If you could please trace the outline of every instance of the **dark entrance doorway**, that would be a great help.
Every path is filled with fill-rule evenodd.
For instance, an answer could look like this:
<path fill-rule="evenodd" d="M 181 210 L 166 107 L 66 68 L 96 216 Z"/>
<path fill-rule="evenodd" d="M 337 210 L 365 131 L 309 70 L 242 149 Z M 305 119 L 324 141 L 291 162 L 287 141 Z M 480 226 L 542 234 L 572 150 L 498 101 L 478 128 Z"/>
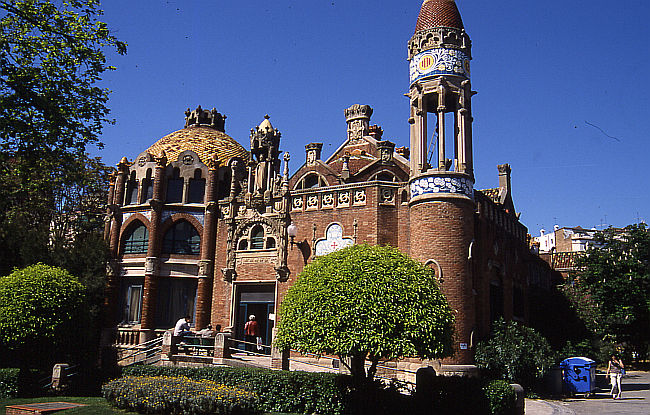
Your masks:
<path fill-rule="evenodd" d="M 269 319 L 275 312 L 275 284 L 238 284 L 236 287 L 236 308 L 235 335 L 237 339 L 244 340 L 244 326 L 251 315 L 255 316 L 260 328 L 263 345 L 270 345 L 272 340 L 272 330 L 274 326 L 274 321 Z M 260 353 L 270 354 L 270 349 L 265 347 Z M 238 345 L 237 348 L 244 349 L 244 345 Z"/>

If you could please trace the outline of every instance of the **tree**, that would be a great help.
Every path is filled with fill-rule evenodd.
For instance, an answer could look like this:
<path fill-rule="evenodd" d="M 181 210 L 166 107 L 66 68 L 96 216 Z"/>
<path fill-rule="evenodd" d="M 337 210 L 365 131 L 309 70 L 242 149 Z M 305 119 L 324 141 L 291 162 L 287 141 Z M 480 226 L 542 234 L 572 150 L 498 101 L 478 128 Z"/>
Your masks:
<path fill-rule="evenodd" d="M 0 344 L 5 358 L 8 350 L 14 358 L 19 358 L 21 367 L 50 367 L 55 358 L 67 358 L 68 353 L 76 352 L 76 346 L 84 344 L 85 314 L 84 310 L 85 288 L 77 279 L 64 270 L 42 264 L 36 264 L 23 269 L 16 270 L 8 276 L 0 277 Z"/>
<path fill-rule="evenodd" d="M 104 72 L 115 69 L 106 63 L 104 51 L 112 49 L 123 55 L 127 46 L 111 34 L 106 24 L 98 20 L 102 13 L 98 0 L 0 0 L 0 182 L 0 250 L 3 254 L 0 271 L 8 272 L 15 266 L 21 267 L 40 261 L 52 263 L 50 247 L 52 226 L 60 223 L 61 205 L 69 206 L 67 192 L 71 189 L 88 186 L 89 173 L 106 170 L 86 155 L 87 146 L 102 146 L 99 139 L 103 126 L 109 122 L 107 102 L 109 91 L 97 86 Z M 83 210 L 77 214 L 77 218 L 88 217 Z M 98 167 L 90 172 L 83 171 L 90 165 Z M 101 173 L 96 180 L 105 180 Z"/>
<path fill-rule="evenodd" d="M 650 235 L 644 223 L 629 226 L 621 230 L 611 228 L 595 233 L 594 244 L 578 262 L 578 272 L 568 283 L 566 290 L 575 297 L 574 304 L 596 335 L 603 339 L 611 339 L 614 343 L 628 345 L 642 357 L 647 353 L 650 342 L 650 261 Z"/>
<path fill-rule="evenodd" d="M 372 380 L 379 360 L 406 357 L 439 358 L 451 355 L 454 318 L 450 307 L 438 287 L 433 270 L 408 257 L 392 247 L 364 245 L 352 246 L 316 259 L 305 268 L 287 294 L 280 308 L 276 347 L 284 349 L 294 348 L 302 352 L 338 355 L 355 378 Z M 366 376 L 364 365 L 365 359 L 371 360 Z M 349 357 L 352 362 L 348 365 L 344 359 Z"/>
<path fill-rule="evenodd" d="M 533 329 L 512 321 L 506 323 L 502 318 L 494 323 L 493 334 L 489 340 L 479 343 L 476 350 L 475 359 L 478 366 L 491 372 L 493 376 L 511 383 L 518 383 L 527 388 L 532 387 L 554 363 L 552 350 L 547 340 Z"/>

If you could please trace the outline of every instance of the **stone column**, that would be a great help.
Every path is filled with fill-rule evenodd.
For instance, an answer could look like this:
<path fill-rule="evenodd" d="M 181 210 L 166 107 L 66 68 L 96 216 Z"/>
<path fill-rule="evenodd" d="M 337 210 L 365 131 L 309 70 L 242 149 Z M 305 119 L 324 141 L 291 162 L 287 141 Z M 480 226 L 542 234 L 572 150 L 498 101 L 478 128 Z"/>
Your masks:
<path fill-rule="evenodd" d="M 110 243 L 110 236 L 111 224 L 113 216 L 113 211 L 112 207 L 114 202 L 115 185 L 117 174 L 114 170 L 109 176 L 109 188 L 108 193 L 107 208 L 105 220 L 104 231 L 104 239 L 106 243 Z"/>
<path fill-rule="evenodd" d="M 441 83 L 438 87 L 438 105 L 437 109 L 438 119 L 438 169 L 441 171 L 446 171 L 446 160 L 445 137 L 445 114 L 446 110 L 445 101 L 445 86 Z"/>
<path fill-rule="evenodd" d="M 153 196 L 150 202 L 152 210 L 149 231 L 149 235 L 147 256 L 145 266 L 145 279 L 144 286 L 141 324 L 140 343 L 153 339 L 155 335 L 154 331 L 155 327 L 155 309 L 160 268 L 160 260 L 158 256 L 160 253 L 160 247 L 162 236 L 159 229 L 164 205 L 162 201 L 163 196 L 164 172 L 167 165 L 167 158 L 164 151 L 160 158 L 156 158 L 156 163 L 153 187 Z"/>
<path fill-rule="evenodd" d="M 119 289 L 119 264 L 118 260 L 120 241 L 120 235 L 122 223 L 122 217 L 121 208 L 124 198 L 126 180 L 129 172 L 129 163 L 125 156 L 117 166 L 118 170 L 113 187 L 114 192 L 112 196 L 109 192 L 109 203 L 110 217 L 108 241 L 109 245 L 109 258 L 107 266 L 107 282 L 105 290 L 104 311 L 104 328 L 114 328 L 117 323 L 116 319 Z"/>
<path fill-rule="evenodd" d="M 205 217 L 204 221 L 203 234 L 201 238 L 201 257 L 199 264 L 196 311 L 196 329 L 202 329 L 210 322 L 211 310 L 212 287 L 214 274 L 214 264 L 216 237 L 216 233 L 218 218 L 218 176 L 219 160 L 216 154 L 208 162 L 208 176 L 206 181 L 205 208 Z"/>

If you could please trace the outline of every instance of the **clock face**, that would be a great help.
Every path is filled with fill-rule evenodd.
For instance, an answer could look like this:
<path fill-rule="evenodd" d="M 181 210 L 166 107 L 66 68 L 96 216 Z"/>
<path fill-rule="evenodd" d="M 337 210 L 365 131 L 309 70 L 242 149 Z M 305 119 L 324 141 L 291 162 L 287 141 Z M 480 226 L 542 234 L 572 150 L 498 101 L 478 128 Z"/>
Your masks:
<path fill-rule="evenodd" d="M 456 49 L 437 48 L 422 52 L 415 56 L 410 63 L 410 81 L 413 82 L 420 79 L 432 76 L 441 75 L 452 75 L 470 78 L 470 58 L 463 52 Z"/>

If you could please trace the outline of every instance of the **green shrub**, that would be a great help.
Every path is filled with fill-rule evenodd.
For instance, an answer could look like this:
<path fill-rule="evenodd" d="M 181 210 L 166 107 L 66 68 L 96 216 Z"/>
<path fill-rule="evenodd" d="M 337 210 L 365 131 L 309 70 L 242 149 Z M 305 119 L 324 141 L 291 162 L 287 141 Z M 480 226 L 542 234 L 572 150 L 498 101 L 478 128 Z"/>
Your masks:
<path fill-rule="evenodd" d="M 16 368 L 2 368 L 0 371 L 0 399 L 6 399 L 15 398 L 18 394 L 18 382 L 19 374 L 20 370 Z"/>
<path fill-rule="evenodd" d="M 241 387 L 256 394 L 259 399 L 260 410 L 270 412 L 340 414 L 345 413 L 351 391 L 351 377 L 328 373 L 319 373 L 274 371 L 266 369 L 221 367 L 217 368 L 194 368 L 147 366 L 133 366 L 124 369 L 123 374 L 129 376 L 163 376 L 178 377 L 182 376 L 197 380 L 209 380 L 224 385 Z"/>
<path fill-rule="evenodd" d="M 509 415 L 515 413 L 516 399 L 516 394 L 512 386 L 508 382 L 501 380 L 495 380 L 490 382 L 483 387 L 483 390 L 487 399 L 491 415 Z"/>
<path fill-rule="evenodd" d="M 494 323 L 494 336 L 487 341 L 478 343 L 476 351 L 475 359 L 478 366 L 486 370 L 490 377 L 504 380 L 510 383 L 519 383 L 526 389 L 531 389 L 538 384 L 545 373 L 554 363 L 553 353 L 547 340 L 534 330 L 512 321 L 507 323 L 502 319 Z"/>
<path fill-rule="evenodd" d="M 254 393 L 237 388 L 223 385 L 207 380 L 193 380 L 186 377 L 140 377 L 128 376 L 111 381 L 104 385 L 102 392 L 104 397 L 112 404 L 121 409 L 148 414 L 233 414 L 257 414 L 257 397 Z"/>

